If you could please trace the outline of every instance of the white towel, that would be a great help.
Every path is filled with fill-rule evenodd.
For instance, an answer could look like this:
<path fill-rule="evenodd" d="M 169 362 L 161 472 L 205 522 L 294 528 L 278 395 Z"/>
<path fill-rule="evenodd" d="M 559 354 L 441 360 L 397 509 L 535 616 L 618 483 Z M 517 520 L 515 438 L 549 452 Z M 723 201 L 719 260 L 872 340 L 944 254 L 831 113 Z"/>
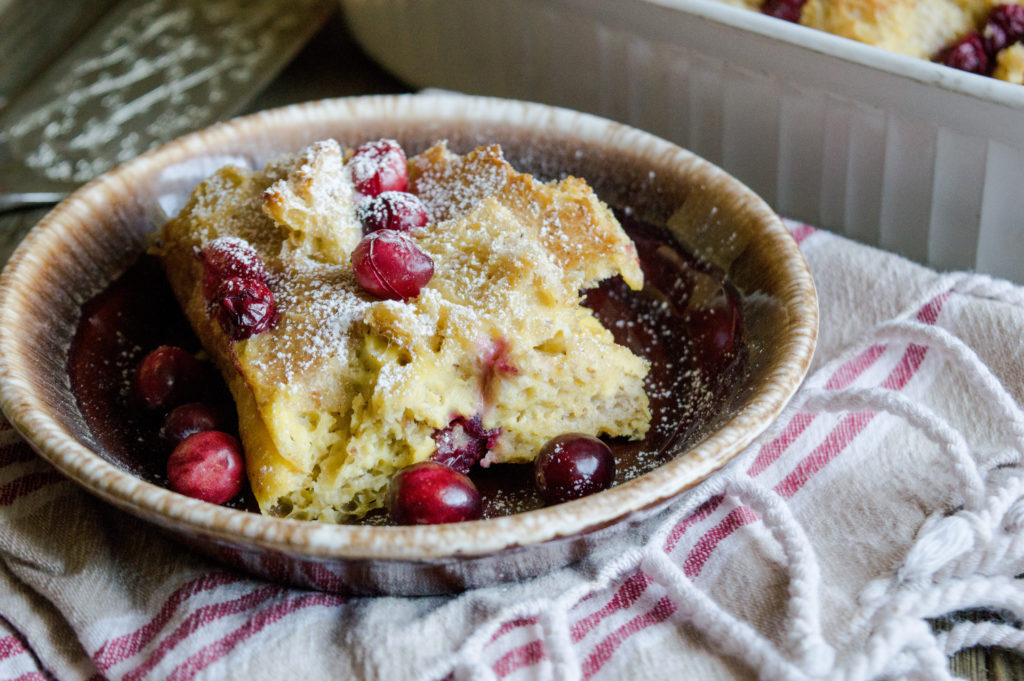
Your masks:
<path fill-rule="evenodd" d="M 1024 572 L 1024 289 L 980 276 L 936 273 L 889 254 L 804 225 L 789 223 L 816 276 L 821 308 L 820 340 L 810 376 L 778 422 L 732 463 L 664 511 L 658 533 L 623 537 L 611 563 L 594 558 L 523 583 L 497 585 L 446 598 L 354 598 L 296 590 L 235 573 L 196 556 L 149 526 L 92 498 L 37 459 L 5 423 L 0 442 L 0 679 L 222 679 L 618 679 L 802 679 L 949 678 L 948 654 L 977 643 L 1024 649 L 1024 636 L 1007 621 L 1024 618 L 1024 590 L 1013 576 Z M 977 608 L 1000 610 L 989 622 L 966 622 L 936 634 L 926 621 L 946 613 Z"/>

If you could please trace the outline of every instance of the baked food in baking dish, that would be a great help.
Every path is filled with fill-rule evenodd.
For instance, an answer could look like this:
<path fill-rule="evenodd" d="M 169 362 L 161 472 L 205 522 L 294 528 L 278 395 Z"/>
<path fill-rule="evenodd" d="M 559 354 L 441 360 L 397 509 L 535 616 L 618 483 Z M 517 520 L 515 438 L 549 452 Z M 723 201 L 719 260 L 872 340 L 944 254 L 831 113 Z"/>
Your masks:
<path fill-rule="evenodd" d="M 1012 82 L 1024 83 L 1024 69 L 1020 66 L 1024 55 L 1024 3 L 989 0 L 722 0 L 727 3 L 754 10 L 891 51 L 919 58 L 933 59 L 954 67 Z"/>
<path fill-rule="evenodd" d="M 366 241 L 359 206 L 367 189 L 360 156 L 329 139 L 254 171 L 227 166 L 199 185 L 180 214 L 165 226 L 154 249 L 192 326 L 226 379 L 237 405 L 249 480 L 263 513 L 340 523 L 382 506 L 387 485 L 397 469 L 439 456 L 455 468 L 531 460 L 547 439 L 567 431 L 641 438 L 649 426 L 650 412 L 643 385 L 648 362 L 618 344 L 581 301 L 581 291 L 617 274 L 635 289 L 644 281 L 633 245 L 610 211 L 583 181 L 572 177 L 546 184 L 513 169 L 497 147 L 482 147 L 460 157 L 440 144 L 408 160 L 408 189 L 421 200 L 428 222 L 401 234 L 431 261 L 432 275 L 417 293 L 384 300 L 359 285 L 357 261 Z M 239 279 L 252 282 L 253 315 L 232 317 L 224 307 Z"/>

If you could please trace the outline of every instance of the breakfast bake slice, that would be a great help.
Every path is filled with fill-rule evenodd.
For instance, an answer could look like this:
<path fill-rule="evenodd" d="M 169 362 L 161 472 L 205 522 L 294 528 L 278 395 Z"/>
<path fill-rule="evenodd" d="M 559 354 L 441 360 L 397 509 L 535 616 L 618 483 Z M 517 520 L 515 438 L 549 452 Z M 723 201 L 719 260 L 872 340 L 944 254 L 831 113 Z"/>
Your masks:
<path fill-rule="evenodd" d="M 249 481 L 263 513 L 335 523 L 355 519 L 382 505 L 387 487 L 396 470 L 430 458 L 464 471 L 475 465 L 530 461 L 549 438 L 567 431 L 638 438 L 646 432 L 651 417 L 644 389 L 647 362 L 620 345 L 581 302 L 581 291 L 618 274 L 635 290 L 644 282 L 633 245 L 613 215 L 583 181 L 572 177 L 546 184 L 513 169 L 495 145 L 458 156 L 440 144 L 407 161 L 396 143 L 384 139 L 347 152 L 331 139 L 274 161 L 258 172 L 227 166 L 199 185 L 180 214 L 165 225 L 153 250 L 161 259 L 173 290 L 202 343 L 225 378 L 236 403 Z M 425 266 L 413 273 L 397 272 L 411 263 Z M 367 228 L 398 227 L 366 234 Z"/>
<path fill-rule="evenodd" d="M 999 0 L 720 0 L 725 3 L 753 10 L 839 36 L 912 57 L 931 60 L 959 69 L 1024 85 L 1024 2 Z"/>

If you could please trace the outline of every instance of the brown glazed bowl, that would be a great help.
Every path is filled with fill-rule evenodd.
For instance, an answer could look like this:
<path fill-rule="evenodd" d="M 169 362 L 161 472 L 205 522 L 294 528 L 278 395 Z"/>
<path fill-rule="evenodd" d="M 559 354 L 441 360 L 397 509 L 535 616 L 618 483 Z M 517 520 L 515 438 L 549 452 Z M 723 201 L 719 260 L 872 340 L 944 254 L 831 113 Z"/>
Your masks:
<path fill-rule="evenodd" d="M 132 160 L 78 190 L 47 215 L 26 237 L 0 277 L 0 405 L 13 425 L 45 460 L 102 500 L 154 524 L 196 550 L 251 573 L 308 587 L 353 593 L 418 594 L 443 593 L 532 576 L 579 559 L 612 536 L 649 519 L 681 493 L 721 468 L 772 422 L 800 384 L 811 360 L 817 333 L 817 301 L 808 267 L 778 217 L 760 198 L 728 174 L 679 147 L 644 132 L 589 115 L 524 102 L 437 94 L 372 97 L 320 101 L 251 115 L 192 134 Z M 140 255 L 163 214 L 176 212 L 193 186 L 229 160 L 260 167 L 271 157 L 331 136 L 349 147 L 380 137 L 394 137 L 412 154 L 444 138 L 456 152 L 497 141 L 517 168 L 550 178 L 569 173 L 586 178 L 609 205 L 632 205 L 635 217 L 671 228 L 675 238 L 722 269 L 743 295 L 742 318 L 749 361 L 732 390 L 732 398 L 666 463 L 609 490 L 554 507 L 459 524 L 427 526 L 335 526 L 262 516 L 193 500 L 135 477 L 130 466 L 99 447 L 69 387 L 67 357 L 82 303 L 107 285 Z"/>

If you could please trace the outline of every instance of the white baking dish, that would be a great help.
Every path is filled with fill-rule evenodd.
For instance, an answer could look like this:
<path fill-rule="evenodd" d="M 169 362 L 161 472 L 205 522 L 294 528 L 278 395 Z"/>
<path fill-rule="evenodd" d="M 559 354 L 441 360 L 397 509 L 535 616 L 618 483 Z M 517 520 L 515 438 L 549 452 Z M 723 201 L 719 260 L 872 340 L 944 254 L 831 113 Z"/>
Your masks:
<path fill-rule="evenodd" d="M 898 252 L 941 269 L 973 269 L 1024 283 L 1024 88 L 892 53 L 708 0 L 341 0 L 353 35 L 371 56 L 408 83 L 557 104 L 627 122 L 684 145 L 743 180 L 783 214 Z"/>

